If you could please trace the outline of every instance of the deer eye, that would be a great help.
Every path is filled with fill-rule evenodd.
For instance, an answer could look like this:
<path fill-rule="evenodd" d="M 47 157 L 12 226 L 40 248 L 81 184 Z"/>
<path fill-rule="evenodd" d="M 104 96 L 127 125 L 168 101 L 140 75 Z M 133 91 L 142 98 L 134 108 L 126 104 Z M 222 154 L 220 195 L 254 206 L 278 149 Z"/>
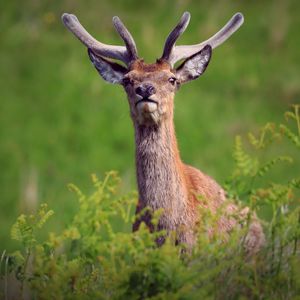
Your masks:
<path fill-rule="evenodd" d="M 175 77 L 171 77 L 167 80 L 173 85 L 175 85 L 177 79 Z"/>
<path fill-rule="evenodd" d="M 130 84 L 133 84 L 133 81 L 128 77 L 124 77 L 122 81 L 123 85 L 126 86 Z"/>

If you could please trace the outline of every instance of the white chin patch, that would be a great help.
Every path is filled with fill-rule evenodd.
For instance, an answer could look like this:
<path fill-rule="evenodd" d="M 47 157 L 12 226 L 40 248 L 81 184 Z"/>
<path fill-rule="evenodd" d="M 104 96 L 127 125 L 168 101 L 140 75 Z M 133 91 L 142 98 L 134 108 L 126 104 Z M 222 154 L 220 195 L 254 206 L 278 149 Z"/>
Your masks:
<path fill-rule="evenodd" d="M 141 102 L 137 104 L 138 118 L 139 123 L 142 124 L 157 124 L 159 120 L 159 116 L 157 104 L 152 102 Z"/>
<path fill-rule="evenodd" d="M 157 110 L 157 104 L 153 102 L 149 102 L 143 101 L 144 102 L 139 102 L 137 105 L 137 109 L 139 113 L 152 113 Z"/>

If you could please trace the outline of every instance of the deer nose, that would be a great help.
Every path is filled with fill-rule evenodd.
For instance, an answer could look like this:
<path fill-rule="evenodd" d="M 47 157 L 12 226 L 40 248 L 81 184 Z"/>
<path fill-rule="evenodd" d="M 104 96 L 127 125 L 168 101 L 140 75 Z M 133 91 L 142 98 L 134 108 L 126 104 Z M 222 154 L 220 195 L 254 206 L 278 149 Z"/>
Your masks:
<path fill-rule="evenodd" d="M 156 93 L 156 91 L 155 87 L 151 84 L 145 83 L 147 84 L 143 84 L 137 87 L 135 91 L 136 93 L 137 94 L 143 97 L 143 98 L 147 98 L 152 95 Z"/>

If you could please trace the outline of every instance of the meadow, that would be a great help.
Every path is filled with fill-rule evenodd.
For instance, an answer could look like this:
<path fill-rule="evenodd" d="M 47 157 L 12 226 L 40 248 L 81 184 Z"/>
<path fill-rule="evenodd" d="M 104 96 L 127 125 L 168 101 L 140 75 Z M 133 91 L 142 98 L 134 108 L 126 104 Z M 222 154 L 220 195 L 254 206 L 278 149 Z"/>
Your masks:
<path fill-rule="evenodd" d="M 48 1 L 2 1 L 0 5 L 0 97 L 1 101 L 0 120 L 0 192 L 0 239 L 1 249 L 14 250 L 18 243 L 10 239 L 10 228 L 21 213 L 34 213 L 42 202 L 55 211 L 56 218 L 50 218 L 46 230 L 38 233 L 43 237 L 63 229 L 70 223 L 79 206 L 74 196 L 67 188 L 69 183 L 77 184 L 86 194 L 93 190 L 90 178 L 95 172 L 101 179 L 108 170 L 117 170 L 122 178 L 121 191 L 125 193 L 136 189 L 135 178 L 133 130 L 124 93 L 121 88 L 105 83 L 91 66 L 85 49 L 62 24 L 60 17 L 63 12 L 73 12 L 93 35 L 106 43 L 117 44 L 121 43 L 111 23 L 111 17 L 117 14 L 131 31 L 137 43 L 140 55 L 150 62 L 160 56 L 165 38 L 184 11 L 191 11 L 192 18 L 188 28 L 178 43 L 195 43 L 206 38 L 217 31 L 235 12 L 240 11 L 245 15 L 245 25 L 223 45 L 214 51 L 210 66 L 202 78 L 182 87 L 176 96 L 175 123 L 181 154 L 184 161 L 199 168 L 215 178 L 223 185 L 230 176 L 235 163 L 232 154 L 236 134 L 246 136 L 249 131 L 258 133 L 260 128 L 268 122 L 280 123 L 284 121 L 284 112 L 290 110 L 292 105 L 300 102 L 299 69 L 300 63 L 299 4 L 296 0 L 252 1 L 136 1 Z M 291 144 L 283 143 L 261 154 L 262 161 L 274 156 L 287 153 L 294 157 L 294 165 L 278 164 L 272 172 L 271 179 L 276 182 L 286 182 L 299 174 L 299 155 Z M 261 213 L 261 217 L 267 219 L 272 215 L 267 209 Z"/>

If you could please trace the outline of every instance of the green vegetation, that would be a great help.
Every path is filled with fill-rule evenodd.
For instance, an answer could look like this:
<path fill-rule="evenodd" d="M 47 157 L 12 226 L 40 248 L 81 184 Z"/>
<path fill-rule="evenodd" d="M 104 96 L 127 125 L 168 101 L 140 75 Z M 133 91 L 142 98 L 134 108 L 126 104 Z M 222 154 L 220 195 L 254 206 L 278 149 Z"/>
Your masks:
<path fill-rule="evenodd" d="M 256 1 L 192 1 L 170 0 L 151 1 L 123 0 L 74 2 L 66 1 L 13 1 L 0 2 L 0 93 L 1 99 L 0 122 L 0 191 L 0 298 L 73 299 L 300 299 L 300 255 L 299 164 L 300 132 L 299 105 L 284 115 L 287 121 L 282 125 L 282 112 L 300 100 L 300 74 L 299 0 Z M 133 131 L 124 94 L 121 88 L 104 83 L 91 66 L 84 48 L 63 26 L 60 20 L 62 12 L 73 12 L 90 31 L 103 42 L 119 44 L 120 40 L 114 31 L 111 21 L 112 15 L 119 15 L 135 37 L 140 54 L 150 62 L 160 55 L 166 35 L 185 9 L 192 13 L 191 24 L 179 43 L 194 43 L 204 39 L 217 31 L 237 10 L 245 14 L 245 24 L 227 43 L 214 51 L 212 61 L 204 77 L 181 88 L 176 98 L 175 122 L 182 156 L 184 160 L 211 175 L 226 187 L 230 200 L 249 207 L 261 217 L 266 235 L 266 247 L 251 259 L 244 254 L 243 239 L 248 226 L 233 232 L 225 244 L 218 235 L 207 237 L 206 227 L 213 227 L 218 217 L 203 213 L 198 242 L 192 253 L 186 254 L 182 249 L 184 245 L 173 247 L 171 235 L 163 247 L 155 248 L 155 238 L 164 232 L 151 235 L 144 226 L 137 233 L 131 233 L 136 194 L 129 192 L 135 188 Z M 104 176 L 109 169 L 120 170 L 121 183 L 113 171 Z M 88 178 L 91 173 L 97 173 L 103 181 L 92 175 L 92 188 Z M 236 135 L 233 159 L 231 160 L 232 144 Z M 67 186 L 79 196 L 77 202 Z"/>
<path fill-rule="evenodd" d="M 62 25 L 60 17 L 63 12 L 74 12 L 87 29 L 104 43 L 119 44 L 120 39 L 115 32 L 111 22 L 111 17 L 118 14 L 134 35 L 141 56 L 151 63 L 161 54 L 165 37 L 184 11 L 191 11 L 192 18 L 189 27 L 178 43 L 195 43 L 206 38 L 216 31 L 238 10 L 245 15 L 245 25 L 222 46 L 214 51 L 210 66 L 203 77 L 181 88 L 176 97 L 175 120 L 177 135 L 183 160 L 217 179 L 223 186 L 234 163 L 231 158 L 232 146 L 236 135 L 244 136 L 249 131 L 258 132 L 259 128 L 268 121 L 276 123 L 282 122 L 282 112 L 290 108 L 291 103 L 299 103 L 300 95 L 300 35 L 299 0 L 252 1 L 166 0 L 144 1 L 133 0 L 87 1 L 27 1 L 5 0 L 0 2 L 0 129 L 0 192 L 0 247 L 9 253 L 18 247 L 18 241 L 9 239 L 9 231 L 16 217 L 24 213 L 34 214 L 41 203 L 47 203 L 55 212 L 55 216 L 50 218 L 46 226 L 37 231 L 35 239 L 45 240 L 51 231 L 56 235 L 70 225 L 76 213 L 81 214 L 79 205 L 66 187 L 70 181 L 81 187 L 84 194 L 91 194 L 90 174 L 95 173 L 102 179 L 107 170 L 119 170 L 121 179 L 120 190 L 124 195 L 135 188 L 133 130 L 124 93 L 120 87 L 110 85 L 101 80 L 89 61 L 86 50 Z M 268 176 L 274 183 L 284 185 L 299 174 L 300 155 L 289 143 L 279 143 L 277 147 L 269 148 L 259 157 L 261 166 L 266 166 L 269 158 L 286 154 L 294 157 L 294 164 L 279 163 Z M 259 213 L 268 223 L 272 218 L 271 205 L 264 205 Z M 248 201 L 247 193 L 242 194 L 234 188 L 242 201 Z M 120 221 L 116 216 L 113 225 L 121 229 Z M 249 171 L 248 176 L 254 172 L 250 162 Z M 272 127 L 265 131 L 271 133 Z"/>
<path fill-rule="evenodd" d="M 213 228 L 221 214 L 213 216 L 200 210 L 202 221 L 198 234 L 198 241 L 192 252 L 184 251 L 184 245 L 174 246 L 172 234 L 161 248 L 155 247 L 155 239 L 165 232 L 149 233 L 144 223 L 138 232 L 131 233 L 129 229 L 133 221 L 132 209 L 136 202 L 136 194 L 120 195 L 117 188 L 120 182 L 115 172 L 108 173 L 102 182 L 94 174 L 92 177 L 94 192 L 88 197 L 73 184 L 68 187 L 78 195 L 79 208 L 72 220 L 59 234 L 49 232 L 48 238 L 39 242 L 36 234 L 54 212 L 42 204 L 36 215 L 21 215 L 11 229 L 11 237 L 19 242 L 18 250 L 11 253 L 2 252 L 0 267 L 2 278 L 2 295 L 4 299 L 19 299 L 28 297 L 35 299 L 196 299 L 299 299 L 300 289 L 300 209 L 299 202 L 300 176 L 280 183 L 270 181 L 270 174 L 281 164 L 293 164 L 293 158 L 287 156 L 269 157 L 268 161 L 259 161 L 260 154 L 290 142 L 299 154 L 300 146 L 300 106 L 295 106 L 293 111 L 287 112 L 286 117 L 293 120 L 296 125 L 296 131 L 292 125 L 282 124 L 278 126 L 270 123 L 263 127 L 258 134 L 249 134 L 250 151 L 244 151 L 245 144 L 239 136 L 236 140 L 234 154 L 236 165 L 226 186 L 231 200 L 241 204 L 240 200 L 258 213 L 267 206 L 271 208 L 269 221 L 263 221 L 266 237 L 266 246 L 257 254 L 250 257 L 244 252 L 243 243 L 248 227 L 247 221 L 240 220 L 245 226 L 232 232 L 229 239 L 223 239 L 218 233 L 208 236 L 207 228 Z M 154 227 L 159 217 L 158 211 L 153 221 Z"/>

